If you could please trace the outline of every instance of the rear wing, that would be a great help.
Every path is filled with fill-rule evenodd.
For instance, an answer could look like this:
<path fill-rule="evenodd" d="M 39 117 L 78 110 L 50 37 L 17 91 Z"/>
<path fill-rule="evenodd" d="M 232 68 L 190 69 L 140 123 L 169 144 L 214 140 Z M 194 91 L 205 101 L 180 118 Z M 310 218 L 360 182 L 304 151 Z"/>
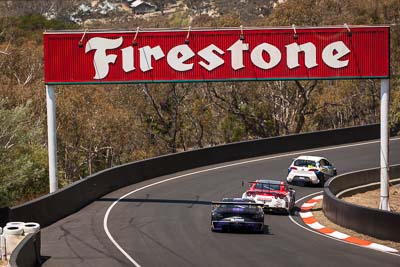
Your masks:
<path fill-rule="evenodd" d="M 252 185 L 253 184 L 264 184 L 269 186 L 271 185 L 275 185 L 284 186 L 286 190 L 292 190 L 287 183 L 283 181 L 269 182 L 250 181 L 249 181 L 242 181 L 242 186 L 243 188 L 245 183 Z M 269 191 L 274 189 L 267 189 L 261 188 L 261 190 Z"/>
<path fill-rule="evenodd" d="M 263 206 L 263 204 L 256 203 L 252 202 L 230 202 L 216 201 L 212 201 L 211 204 L 214 205 L 242 205 L 259 206 Z"/>
<path fill-rule="evenodd" d="M 258 184 L 277 185 L 288 185 L 288 184 L 282 181 L 271 182 L 267 182 L 251 181 L 242 181 L 242 185 L 243 187 L 245 183 L 250 184 L 258 183 Z"/>

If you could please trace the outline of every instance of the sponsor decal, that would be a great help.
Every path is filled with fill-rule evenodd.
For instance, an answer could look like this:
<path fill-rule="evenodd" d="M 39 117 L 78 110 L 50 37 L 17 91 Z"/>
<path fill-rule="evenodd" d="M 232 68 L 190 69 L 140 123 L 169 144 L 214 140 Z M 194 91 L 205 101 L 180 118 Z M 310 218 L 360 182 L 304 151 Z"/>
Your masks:
<path fill-rule="evenodd" d="M 241 34 L 240 30 L 229 29 L 213 30 L 192 30 L 188 40 L 186 31 L 172 31 L 165 30 L 140 32 L 136 35 L 132 32 L 45 32 L 44 37 L 45 63 L 45 83 L 82 83 L 157 82 L 210 81 L 233 80 L 325 79 L 332 78 L 352 78 L 389 77 L 389 27 L 353 27 L 349 36 L 348 29 L 339 27 L 328 27 L 324 28 L 298 28 L 294 39 L 293 29 L 249 29 L 243 31 L 243 38 L 238 38 Z"/>

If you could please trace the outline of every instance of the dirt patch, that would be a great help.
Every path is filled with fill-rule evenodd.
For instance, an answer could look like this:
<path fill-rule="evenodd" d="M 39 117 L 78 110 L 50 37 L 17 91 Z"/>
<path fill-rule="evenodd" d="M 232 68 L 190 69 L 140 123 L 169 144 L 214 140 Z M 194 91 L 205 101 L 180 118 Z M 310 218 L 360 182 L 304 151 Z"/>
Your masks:
<path fill-rule="evenodd" d="M 389 247 L 394 248 L 400 251 L 400 242 L 395 242 L 387 240 L 382 240 L 362 234 L 352 230 L 345 228 L 334 223 L 329 220 L 325 216 L 322 211 L 322 201 L 317 203 L 312 210 L 314 216 L 317 221 L 324 226 L 346 234 L 352 236 L 365 240 L 376 243 L 388 246 Z M 380 190 L 379 189 L 357 194 L 350 197 L 342 198 L 346 201 L 356 204 L 373 208 L 379 207 Z M 390 194 L 389 201 L 391 210 L 396 212 L 400 212 L 400 185 L 390 187 Z"/>
<path fill-rule="evenodd" d="M 363 193 L 356 194 L 352 196 L 341 198 L 345 201 L 363 206 L 369 207 L 372 208 L 379 208 L 380 200 L 380 189 L 376 189 L 378 190 L 374 190 Z M 394 185 L 389 188 L 389 205 L 392 212 L 400 212 L 400 185 Z"/>

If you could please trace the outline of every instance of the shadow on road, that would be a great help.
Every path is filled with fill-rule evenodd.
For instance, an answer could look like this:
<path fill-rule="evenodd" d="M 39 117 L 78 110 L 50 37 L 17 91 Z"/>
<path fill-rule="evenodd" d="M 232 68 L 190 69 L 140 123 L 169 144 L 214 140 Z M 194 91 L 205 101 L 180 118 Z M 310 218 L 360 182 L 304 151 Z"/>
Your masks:
<path fill-rule="evenodd" d="M 140 198 L 126 198 L 119 200 L 119 202 L 136 203 L 142 204 L 143 203 L 152 203 L 173 204 L 187 204 L 192 205 L 188 207 L 192 207 L 194 205 L 211 205 L 211 201 L 206 201 L 198 200 L 188 200 L 164 199 L 160 199 Z M 101 198 L 95 201 L 114 202 L 118 200 L 118 198 L 117 198 Z"/>

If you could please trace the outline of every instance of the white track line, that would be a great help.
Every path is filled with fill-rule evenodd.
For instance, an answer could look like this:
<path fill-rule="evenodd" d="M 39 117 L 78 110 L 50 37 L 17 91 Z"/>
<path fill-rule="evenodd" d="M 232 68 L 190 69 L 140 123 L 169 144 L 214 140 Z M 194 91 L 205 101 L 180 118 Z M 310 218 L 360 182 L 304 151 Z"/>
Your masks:
<path fill-rule="evenodd" d="M 359 143 L 355 144 L 338 146 L 319 149 L 298 151 L 293 153 L 281 154 L 275 156 L 271 156 L 245 161 L 229 164 L 207 169 L 205 169 L 189 173 L 173 177 L 157 182 L 150 184 L 134 190 L 122 196 L 117 200 L 113 203 L 110 206 L 107 210 L 103 222 L 103 226 L 105 231 L 107 235 L 110 240 L 123 255 L 136 267 L 140 267 L 139 263 L 136 262 L 115 240 L 111 234 L 108 228 L 108 219 L 110 215 L 111 211 L 118 202 L 130 195 L 137 192 L 150 187 L 160 184 L 183 178 L 189 176 L 221 169 L 262 161 L 298 155 L 299 154 L 310 153 L 333 150 L 337 150 L 345 148 L 360 146 L 376 143 L 380 143 L 379 139 L 378 141 L 372 141 Z M 328 237 L 328 236 L 318 233 L 307 228 L 299 224 L 290 216 L 289 217 L 294 223 L 307 230 L 322 236 Z M 296 203 L 307 197 L 323 192 L 322 191 L 315 193 L 311 194 L 296 201 Z M 396 141 L 400 140 L 400 138 L 394 138 L 389 141 Z M 400 255 L 388 253 L 392 255 L 400 256 Z M 331 239 L 338 240 L 333 238 Z"/>

